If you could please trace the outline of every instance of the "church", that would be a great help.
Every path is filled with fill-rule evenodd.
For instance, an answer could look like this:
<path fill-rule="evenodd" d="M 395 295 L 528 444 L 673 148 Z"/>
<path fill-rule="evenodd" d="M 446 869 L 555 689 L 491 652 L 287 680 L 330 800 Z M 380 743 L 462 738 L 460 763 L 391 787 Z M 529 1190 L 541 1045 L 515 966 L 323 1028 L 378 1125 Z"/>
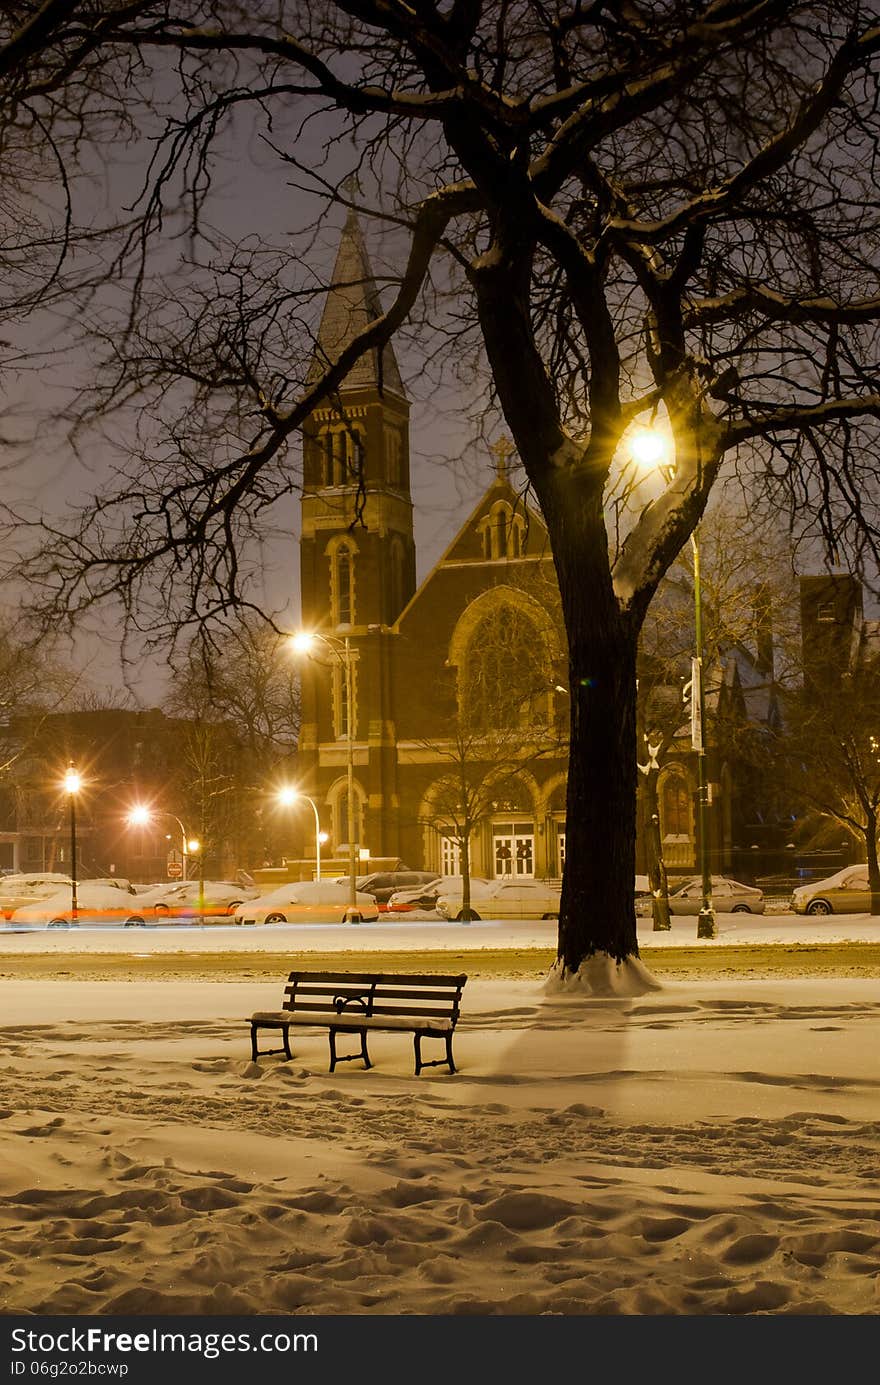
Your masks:
<path fill-rule="evenodd" d="M 360 872 L 377 869 L 380 861 L 457 875 L 466 848 L 471 874 L 486 877 L 559 878 L 564 863 L 568 704 L 566 644 L 547 532 L 539 513 L 526 503 L 509 476 L 510 444 L 503 440 L 494 446 L 492 482 L 430 572 L 417 586 L 410 475 L 410 405 L 391 344 L 362 357 L 332 402 L 316 410 L 304 426 L 300 546 L 302 626 L 320 637 L 301 666 L 302 714 L 298 759 L 301 787 L 317 804 L 329 859 L 346 869 L 352 834 Z M 352 212 L 345 224 L 317 338 L 313 372 L 382 312 L 360 224 Z M 674 745 L 659 786 L 661 825 L 670 837 L 671 867 L 685 874 L 696 867 L 695 772 L 689 743 L 684 735 Z M 736 784 L 727 765 L 714 767 L 717 813 L 713 812 L 713 870 L 728 865 L 736 831 Z M 718 698 L 746 705 L 742 685 L 761 671 L 740 649 L 719 683 Z"/>

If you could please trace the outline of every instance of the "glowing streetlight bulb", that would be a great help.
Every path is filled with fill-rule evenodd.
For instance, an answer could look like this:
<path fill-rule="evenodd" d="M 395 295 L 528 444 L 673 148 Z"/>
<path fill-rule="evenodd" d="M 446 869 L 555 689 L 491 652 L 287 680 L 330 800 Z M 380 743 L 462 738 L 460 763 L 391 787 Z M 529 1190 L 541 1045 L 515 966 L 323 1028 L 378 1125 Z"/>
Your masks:
<path fill-rule="evenodd" d="M 128 815 L 128 821 L 131 826 L 146 826 L 150 824 L 152 820 L 152 814 L 150 809 L 144 805 L 135 805 L 130 811 Z"/>
<path fill-rule="evenodd" d="M 667 434 L 656 428 L 643 427 L 634 431 L 629 440 L 629 450 L 634 461 L 641 467 L 652 468 L 671 465 L 671 440 Z"/>
<path fill-rule="evenodd" d="M 313 645 L 314 639 L 313 635 L 307 631 L 299 631 L 291 637 L 291 644 L 294 652 L 301 655 L 308 654 L 311 650 Z"/>
<path fill-rule="evenodd" d="M 82 785 L 82 780 L 80 775 L 74 769 L 69 769 L 66 773 L 63 783 L 64 791 L 70 794 L 74 794 L 78 792 Z"/>
<path fill-rule="evenodd" d="M 289 806 L 297 802 L 300 796 L 298 791 L 288 786 L 284 786 L 278 790 L 277 797 L 279 803 L 283 806 Z"/>
<path fill-rule="evenodd" d="M 193 838 L 188 840 L 186 844 L 188 853 L 191 854 L 197 854 L 200 850 L 201 842 L 197 839 Z"/>

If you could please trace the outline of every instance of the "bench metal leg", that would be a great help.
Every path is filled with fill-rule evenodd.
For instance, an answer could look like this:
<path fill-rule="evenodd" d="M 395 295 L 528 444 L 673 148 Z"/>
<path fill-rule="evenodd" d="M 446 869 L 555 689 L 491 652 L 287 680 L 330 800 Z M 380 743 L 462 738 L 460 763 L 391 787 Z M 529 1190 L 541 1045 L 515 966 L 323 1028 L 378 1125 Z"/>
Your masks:
<path fill-rule="evenodd" d="M 256 1062 L 259 1056 L 267 1056 L 283 1052 L 287 1060 L 291 1060 L 294 1056 L 291 1050 L 289 1040 L 289 1026 L 281 1027 L 283 1049 L 274 1049 L 259 1051 L 257 1037 L 259 1026 L 251 1023 L 251 1039 L 252 1061 Z"/>
<path fill-rule="evenodd" d="M 334 1027 L 329 1027 L 329 1036 L 330 1062 L 329 1072 L 333 1072 L 338 1062 L 355 1060 L 359 1058 L 363 1060 L 365 1069 L 369 1069 L 373 1066 L 369 1057 L 367 1046 L 367 1032 L 365 1028 L 354 1030 L 347 1029 L 341 1030 Z M 348 1055 L 337 1055 L 336 1048 L 336 1036 L 338 1032 L 359 1033 L 361 1038 L 361 1052 Z"/>
<path fill-rule="evenodd" d="M 441 1037 L 427 1034 L 423 1031 L 414 1031 L 415 1072 L 416 1077 L 424 1067 L 448 1064 L 451 1074 L 457 1071 L 453 1062 L 452 1045 L 453 1033 L 445 1034 L 446 1058 L 429 1061 L 423 1061 L 421 1055 L 421 1037 Z"/>

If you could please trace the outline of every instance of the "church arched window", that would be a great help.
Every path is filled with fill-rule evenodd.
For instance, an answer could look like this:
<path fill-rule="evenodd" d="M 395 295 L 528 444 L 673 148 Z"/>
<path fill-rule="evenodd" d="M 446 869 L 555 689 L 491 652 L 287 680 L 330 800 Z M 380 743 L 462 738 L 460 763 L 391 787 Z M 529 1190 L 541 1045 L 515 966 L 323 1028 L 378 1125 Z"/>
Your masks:
<path fill-rule="evenodd" d="M 384 428 L 385 476 L 389 485 L 395 488 L 403 486 L 403 456 L 402 437 L 400 429 L 392 424 L 386 424 Z"/>
<path fill-rule="evenodd" d="M 512 605 L 502 604 L 489 611 L 474 628 L 468 645 L 463 690 L 463 710 L 467 720 L 476 727 L 497 728 L 529 724 L 546 717 L 546 683 L 541 674 L 541 651 L 543 644 L 539 631 L 527 615 Z"/>
<path fill-rule="evenodd" d="M 348 625 L 353 623 L 353 553 L 348 543 L 342 543 L 337 547 L 335 555 L 334 608 L 335 623 Z"/>
<path fill-rule="evenodd" d="M 690 797 L 687 785 L 682 776 L 676 774 L 668 776 L 663 785 L 661 799 L 661 824 L 664 837 L 688 837 L 690 833 Z"/>
<path fill-rule="evenodd" d="M 331 806 L 333 819 L 334 839 L 337 849 L 349 843 L 348 801 L 347 788 L 344 784 L 339 790 Z M 354 787 L 352 824 L 354 831 L 354 841 L 356 845 L 363 842 L 364 832 L 363 810 L 364 802 L 360 787 L 356 782 Z"/>
<path fill-rule="evenodd" d="M 499 501 L 492 508 L 488 515 L 481 521 L 480 532 L 483 554 L 484 558 L 491 560 L 522 557 L 524 550 L 525 524 L 523 516 L 514 512 L 511 506 L 505 501 Z"/>
<path fill-rule="evenodd" d="M 333 452 L 334 442 L 334 434 L 328 430 L 322 437 L 322 485 L 331 487 L 334 483 L 334 456 Z"/>
<path fill-rule="evenodd" d="M 338 424 L 327 429 L 321 440 L 322 466 L 322 485 L 335 487 L 352 484 L 362 474 L 365 455 L 363 435 L 358 424 Z"/>
<path fill-rule="evenodd" d="M 353 667 L 351 677 L 353 707 L 349 701 L 349 685 L 345 667 L 334 667 L 333 681 L 335 733 L 338 739 L 353 738 L 356 733 L 356 674 Z"/>

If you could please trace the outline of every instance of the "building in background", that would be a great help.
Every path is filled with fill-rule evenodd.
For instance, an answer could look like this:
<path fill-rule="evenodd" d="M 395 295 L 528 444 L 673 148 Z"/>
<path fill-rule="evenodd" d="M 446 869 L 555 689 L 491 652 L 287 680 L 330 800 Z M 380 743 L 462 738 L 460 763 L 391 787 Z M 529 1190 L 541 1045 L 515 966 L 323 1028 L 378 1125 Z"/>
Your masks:
<path fill-rule="evenodd" d="M 494 474 L 482 498 L 422 583 L 416 586 L 409 457 L 409 407 L 392 347 L 366 355 L 345 382 L 334 403 L 317 410 L 305 424 L 301 543 L 302 625 L 331 641 L 303 665 L 300 767 L 304 790 L 316 799 L 335 862 L 345 862 L 348 845 L 348 760 L 353 758 L 354 822 L 359 860 L 402 859 L 411 867 L 458 873 L 463 835 L 467 838 L 472 873 L 483 876 L 559 877 L 565 858 L 566 731 L 569 711 L 566 646 L 552 556 L 542 518 L 514 487 L 509 469 L 510 447 L 503 441 L 494 448 Z M 768 734 L 777 720 L 771 648 L 766 637 L 753 648 L 731 647 L 708 681 L 712 723 Z M 353 212 L 346 222 L 319 333 L 315 363 L 331 356 L 382 311 L 362 234 Z M 713 738 L 712 867 L 727 868 L 743 838 L 742 820 L 759 814 L 760 776 L 736 764 L 741 737 Z M 697 861 L 694 758 L 685 728 L 671 736 L 659 786 L 661 830 L 675 872 L 694 871 Z M 460 826 L 468 797 L 474 820 Z"/>

